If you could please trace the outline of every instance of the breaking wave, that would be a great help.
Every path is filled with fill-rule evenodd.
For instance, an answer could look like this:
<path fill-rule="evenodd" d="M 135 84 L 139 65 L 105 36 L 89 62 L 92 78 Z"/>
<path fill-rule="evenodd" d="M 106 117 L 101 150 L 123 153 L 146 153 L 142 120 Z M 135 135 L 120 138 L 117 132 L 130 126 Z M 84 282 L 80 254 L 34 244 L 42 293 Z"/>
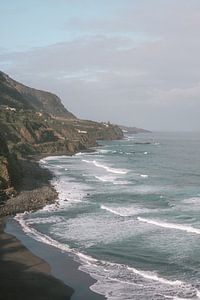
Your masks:
<path fill-rule="evenodd" d="M 138 220 L 142 222 L 143 222 L 157 226 L 169 229 L 174 229 L 184 231 L 190 233 L 196 234 L 200 234 L 200 229 L 192 227 L 192 226 L 183 225 L 174 223 L 170 223 L 159 221 L 152 220 L 139 217 L 138 216 Z"/>
<path fill-rule="evenodd" d="M 116 174 L 127 174 L 128 171 L 123 169 L 117 169 L 109 167 L 94 160 L 93 161 L 83 160 L 82 161 L 84 162 L 95 165 L 96 167 L 105 169 L 108 172 Z"/>

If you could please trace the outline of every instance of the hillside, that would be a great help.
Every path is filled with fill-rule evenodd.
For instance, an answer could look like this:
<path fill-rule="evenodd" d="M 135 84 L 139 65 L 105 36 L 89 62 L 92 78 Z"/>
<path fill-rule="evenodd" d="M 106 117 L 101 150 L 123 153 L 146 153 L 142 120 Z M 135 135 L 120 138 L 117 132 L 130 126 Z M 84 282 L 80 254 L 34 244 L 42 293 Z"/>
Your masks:
<path fill-rule="evenodd" d="M 0 105 L 4 105 L 9 106 L 16 109 L 27 109 L 34 110 L 40 112 L 44 112 L 54 116 L 58 116 L 68 118 L 75 118 L 75 116 L 67 110 L 61 102 L 60 98 L 53 94 L 45 91 L 43 91 L 28 87 L 12 79 L 6 74 L 0 71 Z"/>
<path fill-rule="evenodd" d="M 118 139 L 123 137 L 122 131 L 116 126 L 111 124 L 99 123 L 91 121 L 76 119 L 55 118 L 47 114 L 40 113 L 33 111 L 16 110 L 16 111 L 9 110 L 0 107 L 0 126 L 1 130 L 4 134 L 5 138 L 10 150 L 15 152 L 18 156 L 23 157 L 32 155 L 64 154 L 72 154 L 80 150 L 85 150 L 89 147 L 97 145 L 96 141 L 106 139 Z"/>
<path fill-rule="evenodd" d="M 65 108 L 58 97 L 50 93 L 36 90 L 25 86 L 13 80 L 5 74 L 0 71 L 0 201 L 6 197 L 12 195 L 14 190 L 18 189 L 29 168 L 25 162 L 32 163 L 31 158 L 52 155 L 71 155 L 79 151 L 83 151 L 93 146 L 97 146 L 97 140 L 102 140 L 121 139 L 123 136 L 122 130 L 117 126 L 109 123 L 100 123 L 87 120 L 81 120 L 77 118 Z M 35 166 L 36 174 L 41 173 Z M 27 171 L 22 171 L 25 165 Z"/>

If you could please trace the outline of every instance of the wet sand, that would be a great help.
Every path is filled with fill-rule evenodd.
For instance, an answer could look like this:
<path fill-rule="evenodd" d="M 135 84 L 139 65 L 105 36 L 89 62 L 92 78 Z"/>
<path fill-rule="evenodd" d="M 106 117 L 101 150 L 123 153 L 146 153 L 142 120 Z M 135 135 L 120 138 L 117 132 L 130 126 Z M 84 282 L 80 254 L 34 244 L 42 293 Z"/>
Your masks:
<path fill-rule="evenodd" d="M 68 253 L 63 252 L 56 248 L 46 244 L 37 241 L 33 239 L 27 235 L 22 231 L 21 227 L 13 218 L 9 218 L 6 223 L 5 233 L 3 235 L 10 239 L 14 239 L 21 247 L 23 247 L 23 251 L 29 252 L 27 256 L 27 261 L 28 265 L 30 264 L 29 255 L 34 256 L 35 262 L 32 268 L 35 267 L 39 268 L 36 277 L 37 277 L 40 272 L 48 271 L 50 270 L 52 277 L 50 275 L 52 287 L 54 284 L 55 279 L 55 293 L 51 295 L 48 299 L 53 300 L 62 299 L 69 300 L 67 299 L 76 300 L 105 300 L 105 297 L 95 293 L 90 290 L 90 286 L 96 282 L 96 281 L 87 274 L 79 270 L 78 267 L 81 265 L 73 259 Z M 36 294 L 33 298 L 15 298 L 17 297 L 9 298 L 1 298 L 0 294 L 0 299 L 8 300 L 13 299 L 36 299 L 46 299 L 48 298 L 38 298 Z M 64 298 L 58 298 L 62 296 L 55 294 L 58 286 L 58 292 L 65 291 L 65 294 Z M 39 287 L 43 285 L 38 276 Z M 49 290 L 47 285 L 43 288 Z M 6 249 L 6 253 L 8 253 L 10 249 Z M 17 237 L 18 241 L 13 236 L 13 235 Z M 25 247 L 20 244 L 21 241 Z M 19 255 L 24 253 L 22 252 L 17 254 Z M 59 282 L 61 286 L 59 291 Z M 62 287 L 64 282 L 64 290 Z M 28 251 L 31 250 L 32 254 Z M 68 297 L 72 294 L 71 298 Z M 1 261 L 0 263 L 0 269 L 1 267 Z M 0 239 L 1 241 L 1 234 Z"/>
<path fill-rule="evenodd" d="M 34 255 L 23 246 L 15 237 L 4 232 L 3 228 L 4 224 L 2 218 L 0 221 L 0 300 L 21 300 L 26 299 L 33 300 L 31 299 L 43 300 L 47 299 L 58 300 L 69 300 L 73 292 L 72 288 L 67 287 L 63 282 L 50 275 L 51 269 L 45 261 Z"/>
<path fill-rule="evenodd" d="M 0 300 L 58 300 L 105 300 L 105 297 L 97 294 L 90 290 L 90 286 L 96 282 L 87 274 L 78 270 L 80 264 L 74 261 L 72 257 L 51 246 L 36 241 L 25 234 L 20 226 L 14 219 L 10 217 L 5 220 L 2 216 L 13 215 L 20 212 L 36 210 L 41 208 L 48 204 L 56 202 L 57 197 L 57 193 L 50 183 L 50 179 L 52 179 L 52 174 L 47 170 L 41 168 L 36 160 L 23 160 L 22 165 L 24 174 L 18 195 L 7 200 L 5 204 L 0 206 Z"/>

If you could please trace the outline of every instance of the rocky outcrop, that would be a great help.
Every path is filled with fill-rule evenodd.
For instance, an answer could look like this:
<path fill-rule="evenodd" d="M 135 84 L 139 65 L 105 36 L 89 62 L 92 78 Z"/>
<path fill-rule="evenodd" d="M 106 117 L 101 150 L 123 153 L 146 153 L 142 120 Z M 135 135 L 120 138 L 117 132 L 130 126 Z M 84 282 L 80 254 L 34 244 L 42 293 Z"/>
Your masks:
<path fill-rule="evenodd" d="M 119 127 L 108 123 L 99 123 L 87 120 L 56 118 L 46 114 L 41 114 L 39 115 L 33 111 L 8 111 L 4 108 L 0 108 L 0 124 L 5 134 L 7 143 L 8 143 L 10 150 L 14 151 L 19 157 L 27 157 L 28 155 L 41 154 L 73 154 L 78 151 L 87 149 L 89 147 L 97 145 L 97 140 L 104 140 L 119 139 L 123 137 L 123 133 Z"/>
<path fill-rule="evenodd" d="M 9 162 L 8 164 L 9 158 L 9 151 L 6 143 L 5 140 L 1 134 L 0 136 L 0 172 L 0 187 L 1 191 L 3 189 L 9 188 L 11 185 L 11 177 L 9 173 Z"/>
<path fill-rule="evenodd" d="M 18 193 L 14 194 L 5 201 L 0 203 L 0 216 L 11 215 L 22 212 L 26 211 L 35 210 L 43 207 L 47 204 L 54 203 L 57 196 L 57 192 L 54 189 L 49 183 L 49 181 L 52 177 L 51 173 L 46 169 L 42 169 L 36 161 L 28 159 L 20 160 L 21 170 L 21 180 L 20 185 L 18 188 Z"/>
<path fill-rule="evenodd" d="M 131 127 L 122 125 L 119 125 L 120 129 L 124 132 L 123 133 L 127 134 L 131 134 L 144 133 L 151 133 L 151 131 L 144 129 L 135 127 Z"/>
<path fill-rule="evenodd" d="M 19 183 L 19 181 L 21 173 L 21 169 L 19 163 L 15 154 L 14 153 L 10 153 L 4 136 L 0 132 L 0 204 L 10 196 L 15 194 L 15 192 L 14 188 L 16 188 Z"/>
<path fill-rule="evenodd" d="M 65 108 L 57 96 L 47 92 L 41 91 L 27 87 L 22 84 L 15 81 L 5 74 L 0 71 L 0 215 L 5 215 L 38 208 L 43 206 L 49 201 L 53 201 L 56 197 L 55 192 L 48 183 L 48 178 L 43 174 L 38 164 L 34 165 L 31 159 L 35 156 L 37 157 L 51 155 L 71 155 L 79 151 L 87 150 L 90 147 L 97 146 L 97 140 L 106 140 L 119 139 L 123 137 L 123 132 L 118 126 L 107 123 L 101 123 L 85 120 L 78 119 Z M 15 197 L 15 190 L 22 191 L 23 188 L 26 189 L 24 196 Z M 3 206 L 2 203 L 9 198 Z M 34 186 L 29 186 L 34 181 Z M 30 179 L 27 185 L 27 178 Z M 24 167 L 27 162 L 28 166 Z"/>

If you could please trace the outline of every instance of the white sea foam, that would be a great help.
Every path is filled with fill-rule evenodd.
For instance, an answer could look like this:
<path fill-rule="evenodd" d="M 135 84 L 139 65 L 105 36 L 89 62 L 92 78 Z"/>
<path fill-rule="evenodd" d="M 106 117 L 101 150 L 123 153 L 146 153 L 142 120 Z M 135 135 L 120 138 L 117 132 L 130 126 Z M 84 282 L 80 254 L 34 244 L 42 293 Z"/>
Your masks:
<path fill-rule="evenodd" d="M 21 226 L 24 232 L 28 234 L 31 237 L 40 242 L 50 245 L 63 251 L 65 251 L 69 252 L 70 250 L 70 248 L 66 245 L 59 242 L 46 235 L 41 233 L 35 229 L 28 225 L 28 223 L 24 220 L 23 215 L 24 217 L 24 212 L 23 214 L 19 214 L 15 216 L 15 220 L 17 220 Z"/>
<path fill-rule="evenodd" d="M 183 291 L 180 295 L 184 295 L 182 299 L 187 299 L 188 292 L 184 293 L 184 288 L 188 289 L 192 295 L 192 299 L 200 298 L 199 291 L 183 282 L 178 280 L 171 280 L 162 277 L 155 272 L 150 272 L 137 269 L 127 266 L 98 260 L 94 258 L 69 247 L 39 232 L 30 226 L 34 223 L 34 220 L 30 219 L 28 220 L 24 220 L 20 223 L 26 233 L 41 242 L 48 244 L 61 250 L 72 253 L 78 258 L 82 265 L 80 268 L 91 275 L 91 276 L 99 281 L 90 288 L 93 290 L 106 295 L 109 300 L 124 299 L 132 299 L 133 292 L 138 292 L 136 299 L 140 299 L 140 295 L 143 295 L 144 290 L 147 290 L 147 299 L 157 299 L 154 293 L 160 292 L 162 296 L 166 290 L 172 295 L 171 299 L 181 300 L 178 291 Z M 81 189 L 73 190 L 74 183 L 71 183 L 70 188 L 67 186 L 68 182 L 60 181 L 56 187 L 59 191 L 59 198 L 60 203 L 64 203 L 68 199 L 67 203 L 82 201 L 84 193 Z M 129 216 L 130 210 L 127 213 L 126 208 L 108 207 L 104 205 L 102 209 L 106 210 L 114 214 L 122 216 Z M 115 174 L 125 174 L 117 172 L 121 169 L 114 169 L 95 161 L 88 161 L 85 162 L 93 164 L 97 167 L 105 169 L 108 172 Z M 172 228 L 168 226 L 173 225 L 172 229 L 176 229 L 192 232 L 184 229 L 200 230 L 189 226 L 181 225 L 183 229 L 180 229 L 180 224 L 174 224 L 161 222 L 163 228 Z M 150 186 L 138 186 L 139 192 L 144 193 L 155 192 L 155 188 Z M 105 225 L 103 230 L 99 232 L 96 240 L 104 242 Z M 116 241 L 120 230 L 120 227 L 115 234 L 114 229 L 116 225 L 111 228 L 112 235 L 116 234 L 112 241 Z M 127 229 L 132 231 L 133 223 L 130 223 L 121 234 L 126 233 Z M 52 218 L 51 223 L 59 225 L 62 219 L 53 220 Z M 143 225 L 136 221 L 135 226 L 145 227 Z M 148 223 L 145 218 L 138 218 L 140 221 Z M 160 191 L 162 188 L 156 186 L 156 191 Z M 99 223 L 93 231 L 99 230 Z M 44 160 L 43 165 L 48 165 L 48 161 Z M 93 221 L 92 219 L 88 229 L 92 227 Z M 35 223 L 41 223 L 38 217 Z M 77 220 L 74 220 L 74 226 L 77 226 Z M 115 184 L 116 180 L 114 177 L 113 184 Z M 132 212 L 133 216 L 137 210 L 134 213 L 134 207 Z M 179 226 L 179 228 L 174 228 L 174 225 Z M 56 160 L 55 155 L 51 159 Z M 47 218 L 45 218 L 43 222 L 47 222 Z M 161 223 L 157 221 L 149 220 L 153 222 Z M 130 232 L 126 235 L 130 237 Z M 70 189 L 71 195 L 68 194 Z M 103 176 L 98 176 L 102 179 Z M 23 216 L 18 217 L 23 219 Z M 86 239 L 88 240 L 89 233 Z M 131 285 L 134 288 L 131 290 Z M 159 225 L 151 223 L 153 225 Z"/>
<path fill-rule="evenodd" d="M 190 285 L 182 281 L 178 280 L 170 280 L 160 276 L 155 272 L 145 271 L 137 269 L 133 267 L 129 267 L 125 265 L 120 264 L 101 261 L 98 265 L 101 271 L 100 273 L 98 269 L 97 277 L 95 273 L 94 267 L 89 267 L 85 266 L 80 268 L 82 270 L 91 274 L 90 275 L 99 281 L 90 288 L 94 291 L 101 293 L 100 291 L 104 291 L 104 293 L 109 299 L 133 299 L 133 298 L 133 294 L 139 295 L 135 299 L 144 299 L 144 292 L 146 291 L 148 298 L 153 299 L 157 299 L 154 293 L 158 293 L 161 295 L 167 292 L 179 299 L 178 296 L 179 292 L 185 296 L 187 296 L 183 299 L 194 299 L 194 297 L 199 297 L 199 291 Z M 115 294 L 116 287 L 113 286 L 114 282 L 119 282 L 116 295 Z M 191 298 L 187 298 L 190 293 Z M 173 300 L 173 296 L 169 297 Z M 131 291 L 131 286 L 134 288 Z M 132 297 L 128 298 L 130 294 Z M 150 296 L 151 292 L 153 297 Z"/>
<path fill-rule="evenodd" d="M 27 216 L 26 212 L 24 214 L 18 214 L 15 218 L 20 224 L 25 233 L 26 233 L 33 238 L 38 241 L 49 245 L 59 249 L 65 252 L 72 253 L 81 263 L 79 269 L 91 275 L 91 276 L 98 281 L 89 288 L 94 291 L 106 295 L 108 299 L 112 300 L 121 298 L 113 298 L 115 291 L 117 292 L 116 296 L 119 295 L 119 291 L 125 295 L 131 295 L 133 291 L 138 293 L 139 296 L 143 294 L 146 288 L 148 292 L 148 296 L 151 291 L 154 296 L 154 291 L 158 292 L 158 288 L 160 293 L 166 291 L 178 299 L 178 292 L 180 289 L 182 293 L 188 294 L 188 289 L 193 296 L 199 297 L 199 291 L 194 288 L 190 285 L 178 280 L 170 280 L 162 277 L 155 272 L 145 271 L 137 269 L 136 268 L 121 264 L 108 262 L 109 261 L 99 260 L 88 255 L 71 248 L 67 245 L 59 242 L 46 235 L 39 232 L 28 224 L 28 220 L 24 220 Z M 116 287 L 112 282 L 116 282 L 118 288 L 116 291 Z M 126 290 L 131 288 L 132 285 L 134 290 Z M 190 299 L 185 297 L 184 297 L 184 299 Z M 155 282 L 155 285 L 152 283 Z"/>
<path fill-rule="evenodd" d="M 139 176 L 143 178 L 148 178 L 149 176 L 150 175 L 142 174 Z"/>
<path fill-rule="evenodd" d="M 116 178 L 112 176 L 95 176 L 95 178 L 102 182 L 109 182 L 115 185 L 125 185 L 129 184 L 129 182 L 124 180 L 119 180 Z"/>
<path fill-rule="evenodd" d="M 150 280 L 157 281 L 164 284 L 176 286 L 185 284 L 183 282 L 178 280 L 172 281 L 173 280 L 168 280 L 159 276 L 156 272 L 152 272 L 139 270 L 132 267 L 127 267 L 128 270 L 131 271 L 136 274 L 141 276 L 146 279 Z"/>
<path fill-rule="evenodd" d="M 123 216 L 121 217 L 126 217 L 134 215 L 136 215 L 149 212 L 149 210 L 144 208 L 140 208 L 129 206 L 131 207 L 116 207 L 118 208 L 114 207 L 113 209 L 113 207 L 109 207 L 104 205 L 101 205 L 101 209 L 105 210 L 116 215 Z"/>
<path fill-rule="evenodd" d="M 145 150 L 144 155 L 147 155 L 149 153 L 146 151 Z"/>
<path fill-rule="evenodd" d="M 103 205 L 101 205 L 101 209 L 105 210 L 117 215 L 125 217 L 126 216 L 128 215 L 126 214 L 124 214 L 118 211 L 111 208 L 107 207 Z"/>
<path fill-rule="evenodd" d="M 82 161 L 87 163 L 95 165 L 97 167 L 105 169 L 106 171 L 111 173 L 118 174 L 127 174 L 128 171 L 127 170 L 119 169 L 112 168 L 98 162 L 94 160 L 93 161 L 89 161 L 84 159 Z"/>
<path fill-rule="evenodd" d="M 53 204 L 48 205 L 41 209 L 41 211 L 48 211 L 48 212 L 60 210 L 65 210 L 67 207 L 81 203 L 86 196 L 87 194 L 87 186 L 84 184 L 79 184 L 76 182 L 70 181 L 68 177 L 64 176 L 60 178 L 54 178 L 52 182 L 52 184 L 55 188 L 58 193 L 58 197 L 57 201 Z"/>
<path fill-rule="evenodd" d="M 200 298 L 200 291 L 198 289 L 197 292 L 197 297 Z"/>
<path fill-rule="evenodd" d="M 187 204 L 200 205 L 200 197 L 192 197 L 190 198 L 184 199 L 182 202 L 182 203 Z"/>
<path fill-rule="evenodd" d="M 110 182 L 114 183 L 115 179 L 114 177 L 106 176 L 96 176 L 94 177 L 100 181 L 105 182 Z"/>
<path fill-rule="evenodd" d="M 104 154 L 108 153 L 112 153 L 114 151 L 111 150 L 101 149 L 97 152 Z"/>
<path fill-rule="evenodd" d="M 40 161 L 40 164 L 46 164 L 46 160 L 44 159 L 40 159 L 39 163 Z"/>
<path fill-rule="evenodd" d="M 160 221 L 150 220 L 152 219 L 147 219 L 139 217 L 138 216 L 138 220 L 142 222 L 143 222 L 157 226 L 169 229 L 174 229 L 184 231 L 190 233 L 196 234 L 200 234 L 200 229 L 198 228 L 193 228 L 195 227 L 180 224 L 172 223 L 168 223 Z"/>
<path fill-rule="evenodd" d="M 35 218 L 31 219 L 28 219 L 26 222 L 27 225 L 36 224 L 40 224 L 55 223 L 62 222 L 63 220 L 63 218 L 61 217 L 56 216 L 52 216 L 50 217 L 46 217 L 48 218 L 42 217 Z"/>
<path fill-rule="evenodd" d="M 84 254 L 80 252 L 76 252 L 76 254 L 79 258 L 81 261 L 85 263 L 85 262 L 90 264 L 93 263 L 93 264 L 98 262 L 98 260 L 88 255 Z"/>
<path fill-rule="evenodd" d="M 175 281 L 171 281 L 158 276 L 156 273 L 139 270 L 135 268 L 122 265 L 114 263 L 107 262 L 102 260 L 98 260 L 90 256 L 71 248 L 67 245 L 59 242 L 53 239 L 46 235 L 41 233 L 35 229 L 31 227 L 30 226 L 31 223 L 29 219 L 29 221 L 24 220 L 24 216 L 26 216 L 26 212 L 24 215 L 24 213 L 22 214 L 18 214 L 15 218 L 20 224 L 24 232 L 30 235 L 30 236 L 38 241 L 42 242 L 49 245 L 53 246 L 63 251 L 70 252 L 71 252 L 77 255 L 82 262 L 91 264 L 96 264 L 100 266 L 107 267 L 112 267 L 120 269 L 121 268 L 125 268 L 129 271 L 144 278 L 149 280 L 158 281 L 161 283 L 171 285 L 178 285 L 185 284 L 182 282 L 177 280 Z"/>
<path fill-rule="evenodd" d="M 86 154 L 82 152 L 79 152 L 74 155 L 76 156 L 80 156 Z"/>
<path fill-rule="evenodd" d="M 48 162 L 52 160 L 52 161 L 57 160 L 69 159 L 69 156 L 63 155 L 61 156 L 49 156 L 42 159 L 42 160 L 46 162 L 47 161 Z"/>

